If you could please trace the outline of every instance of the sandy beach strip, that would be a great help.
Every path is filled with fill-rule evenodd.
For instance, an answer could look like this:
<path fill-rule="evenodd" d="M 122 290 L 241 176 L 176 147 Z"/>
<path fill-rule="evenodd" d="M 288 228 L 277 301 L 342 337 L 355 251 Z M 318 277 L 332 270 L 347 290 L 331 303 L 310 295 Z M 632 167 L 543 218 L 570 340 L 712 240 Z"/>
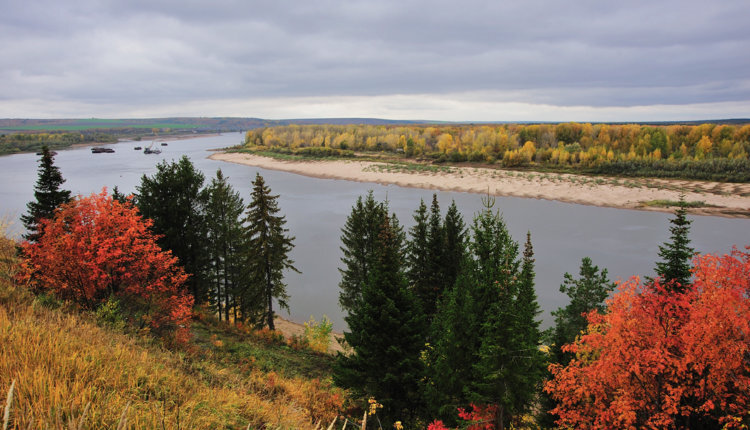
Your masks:
<path fill-rule="evenodd" d="M 750 217 L 750 184 L 737 184 L 700 181 L 595 177 L 567 174 L 527 172 L 475 167 L 442 167 L 437 171 L 416 171 L 393 164 L 359 160 L 289 161 L 249 154 L 228 152 L 211 154 L 211 159 L 294 173 L 310 177 L 336 179 L 448 191 L 454 191 L 540 199 L 606 207 L 674 212 L 674 208 L 644 206 L 645 202 L 657 200 L 678 200 L 682 192 L 687 202 L 701 201 L 708 205 L 715 206 L 690 209 L 691 214 L 733 217 Z"/>

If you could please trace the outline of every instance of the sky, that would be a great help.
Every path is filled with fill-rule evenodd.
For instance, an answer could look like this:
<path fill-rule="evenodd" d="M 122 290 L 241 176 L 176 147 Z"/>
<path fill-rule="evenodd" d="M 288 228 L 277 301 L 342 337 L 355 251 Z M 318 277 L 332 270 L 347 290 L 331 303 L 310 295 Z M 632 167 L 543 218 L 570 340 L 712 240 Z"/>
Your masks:
<path fill-rule="evenodd" d="M 465 121 L 655 121 L 750 118 L 750 0 L 627 0 L 496 0 L 492 1 L 350 0 L 201 0 L 0 0 L 0 118 L 129 118 L 191 116 L 259 117 L 269 119 L 355 117 L 416 120 Z"/>

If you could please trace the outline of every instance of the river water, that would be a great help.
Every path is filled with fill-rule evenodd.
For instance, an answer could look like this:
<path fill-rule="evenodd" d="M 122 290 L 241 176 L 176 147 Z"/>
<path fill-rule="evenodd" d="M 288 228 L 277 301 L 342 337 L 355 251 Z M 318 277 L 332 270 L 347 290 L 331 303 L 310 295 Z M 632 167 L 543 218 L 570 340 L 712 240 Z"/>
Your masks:
<path fill-rule="evenodd" d="M 280 211 L 287 216 L 287 226 L 296 239 L 292 256 L 301 274 L 291 273 L 286 276 L 291 312 L 282 316 L 297 322 L 305 322 L 312 314 L 318 321 L 325 314 L 332 320 L 336 331 L 346 329 L 342 313 L 337 303 L 338 293 L 341 229 L 357 197 L 372 189 L 377 200 L 388 199 L 390 206 L 406 229 L 413 224 L 412 216 L 421 198 L 429 205 L 434 191 L 340 180 L 319 179 L 206 159 L 212 149 L 238 145 L 244 137 L 240 132 L 168 142 L 159 155 L 146 155 L 132 148 L 150 142 L 123 142 L 106 146 L 116 149 L 115 153 L 92 154 L 86 147 L 58 151 L 55 161 L 66 180 L 63 188 L 85 195 L 116 186 L 125 194 L 134 192 L 143 175 L 153 175 L 160 160 L 176 160 L 186 154 L 206 176 L 207 183 L 219 167 L 248 204 L 250 200 L 251 183 L 257 171 L 261 173 L 274 194 L 279 194 Z M 582 257 L 588 256 L 601 268 L 607 268 L 611 280 L 626 279 L 633 275 L 652 276 L 659 245 L 668 240 L 670 214 L 589 206 L 542 200 L 507 197 L 497 197 L 496 204 L 516 241 L 523 244 L 527 230 L 531 232 L 536 262 L 536 286 L 545 327 L 551 323 L 549 312 L 566 304 L 566 297 L 558 291 L 566 271 L 577 275 Z M 19 154 L 0 157 L 0 214 L 16 220 L 25 212 L 25 204 L 32 199 L 39 157 L 34 154 Z M 750 220 L 700 216 L 694 217 L 690 235 L 692 246 L 700 253 L 728 253 L 733 245 L 750 245 Z M 466 193 L 436 191 L 443 212 L 454 199 L 469 225 L 474 214 L 482 208 L 481 195 Z M 17 220 L 12 231 L 18 235 L 22 227 Z"/>

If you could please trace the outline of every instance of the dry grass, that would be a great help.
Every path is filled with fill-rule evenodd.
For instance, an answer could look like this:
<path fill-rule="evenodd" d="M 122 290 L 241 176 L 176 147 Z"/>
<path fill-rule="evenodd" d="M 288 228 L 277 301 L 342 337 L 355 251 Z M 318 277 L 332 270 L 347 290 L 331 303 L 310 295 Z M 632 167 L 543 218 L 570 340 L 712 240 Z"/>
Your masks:
<path fill-rule="evenodd" d="M 6 275 L 15 268 L 13 253 L 7 254 L 0 238 L 0 258 L 8 257 L 0 279 L 0 405 L 8 405 L 8 428 L 189 428 L 193 429 L 236 428 L 314 428 L 313 423 L 331 421 L 337 414 L 341 402 L 338 394 L 329 392 L 319 381 L 300 378 L 287 378 L 250 367 L 243 369 L 228 368 L 193 354 L 165 350 L 146 340 L 130 337 L 98 326 L 85 314 L 49 309 L 24 289 L 10 282 Z M 14 380 L 12 398 L 7 395 Z"/>

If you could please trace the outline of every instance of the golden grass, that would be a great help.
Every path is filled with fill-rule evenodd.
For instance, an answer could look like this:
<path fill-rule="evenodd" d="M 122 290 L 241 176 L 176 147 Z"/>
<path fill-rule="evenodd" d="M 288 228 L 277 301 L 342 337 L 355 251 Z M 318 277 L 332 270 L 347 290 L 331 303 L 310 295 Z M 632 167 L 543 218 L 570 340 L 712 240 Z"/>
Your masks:
<path fill-rule="evenodd" d="M 329 422 L 337 415 L 340 404 L 317 380 L 283 378 L 271 372 L 267 374 L 255 369 L 239 371 L 183 352 L 168 351 L 144 341 L 97 326 L 86 314 L 48 309 L 23 288 L 12 284 L 5 275 L 0 277 L 0 395 L 0 405 L 9 405 L 9 428 L 170 428 L 212 429 L 219 428 L 314 428 L 313 422 Z M 12 398 L 6 395 L 15 380 Z"/>

